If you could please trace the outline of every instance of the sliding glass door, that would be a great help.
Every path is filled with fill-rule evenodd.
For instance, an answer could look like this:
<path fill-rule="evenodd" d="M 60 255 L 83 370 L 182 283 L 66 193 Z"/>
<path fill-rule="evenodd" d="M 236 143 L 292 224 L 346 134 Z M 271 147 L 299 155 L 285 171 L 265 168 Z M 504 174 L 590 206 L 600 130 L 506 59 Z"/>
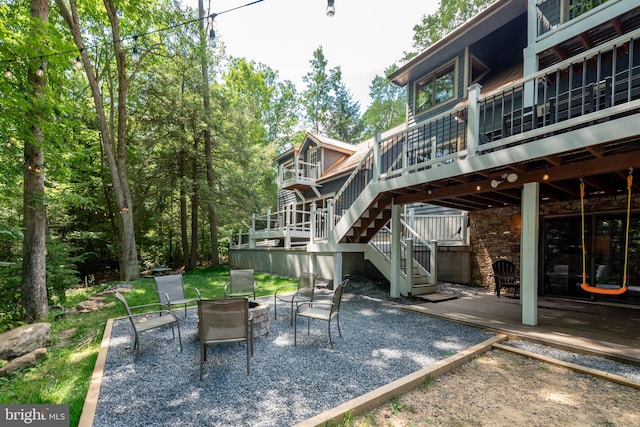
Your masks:
<path fill-rule="evenodd" d="M 586 298 L 593 297 L 580 288 L 583 270 L 586 274 L 586 282 L 592 285 L 613 286 L 621 286 L 623 279 L 626 237 L 626 213 L 605 213 L 586 215 L 584 232 L 585 264 L 583 268 L 582 248 L 581 217 L 577 216 L 543 219 L 543 255 L 542 294 Z M 640 299 L 640 216 L 632 215 L 630 225 L 628 259 L 628 281 L 631 290 L 621 297 L 603 297 L 598 294 L 597 299 L 636 302 Z"/>

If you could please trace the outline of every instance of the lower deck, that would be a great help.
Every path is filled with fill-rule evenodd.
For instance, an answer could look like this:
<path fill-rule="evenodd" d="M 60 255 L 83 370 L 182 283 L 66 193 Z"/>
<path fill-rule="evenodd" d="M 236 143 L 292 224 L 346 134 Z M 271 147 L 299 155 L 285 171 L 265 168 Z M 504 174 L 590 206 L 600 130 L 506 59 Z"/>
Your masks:
<path fill-rule="evenodd" d="M 640 366 L 640 307 L 543 297 L 538 298 L 538 322 L 536 326 L 523 325 L 521 318 L 522 307 L 518 298 L 504 296 L 498 299 L 493 293 L 480 293 L 435 303 L 430 302 L 406 306 L 408 309 L 466 324 L 554 346 L 591 354 L 595 354 Z"/>

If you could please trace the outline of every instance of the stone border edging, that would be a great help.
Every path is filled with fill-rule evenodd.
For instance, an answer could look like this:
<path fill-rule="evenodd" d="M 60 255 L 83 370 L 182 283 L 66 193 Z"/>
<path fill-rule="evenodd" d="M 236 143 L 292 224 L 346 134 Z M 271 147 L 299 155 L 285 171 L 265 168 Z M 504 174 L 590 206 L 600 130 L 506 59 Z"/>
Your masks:
<path fill-rule="evenodd" d="M 585 367 L 580 365 L 531 352 L 514 347 L 498 343 L 494 343 L 493 347 L 501 350 L 510 352 L 534 359 L 535 359 L 554 365 L 559 366 L 592 376 L 633 388 L 640 389 L 640 383 L 621 376 L 590 368 Z"/>
<path fill-rule="evenodd" d="M 293 427 L 306 427 L 325 426 L 332 422 L 339 423 L 347 413 L 354 416 L 361 415 L 387 402 L 391 401 L 394 397 L 415 389 L 421 385 L 427 377 L 438 377 L 454 369 L 467 362 L 479 354 L 489 351 L 497 344 L 508 339 L 507 335 L 498 335 L 458 353 L 376 389 L 370 392 L 341 404 L 335 407 L 297 424 Z"/>
<path fill-rule="evenodd" d="M 91 379 L 79 421 L 78 427 L 92 427 L 98 401 L 102 378 L 107 355 L 113 322 L 113 319 L 109 319 L 104 330 L 100 348 Z"/>

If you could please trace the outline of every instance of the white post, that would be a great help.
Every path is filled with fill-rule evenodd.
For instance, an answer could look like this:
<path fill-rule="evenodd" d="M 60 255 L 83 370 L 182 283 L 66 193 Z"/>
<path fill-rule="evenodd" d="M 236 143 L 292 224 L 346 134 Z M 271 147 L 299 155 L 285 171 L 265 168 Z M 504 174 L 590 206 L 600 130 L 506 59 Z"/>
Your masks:
<path fill-rule="evenodd" d="M 481 91 L 481 85 L 477 84 L 474 84 L 469 87 L 468 96 L 468 103 L 467 134 L 467 149 L 468 157 L 475 157 L 478 145 L 479 145 L 479 135 L 480 111 L 478 101 Z"/>
<path fill-rule="evenodd" d="M 256 223 L 256 213 L 252 214 L 252 226 L 250 230 L 249 231 L 249 237 L 248 235 L 249 241 L 249 247 L 253 249 L 254 248 L 256 247 L 255 238 L 254 240 L 254 235 Z"/>
<path fill-rule="evenodd" d="M 468 230 L 469 216 L 468 212 L 463 212 L 462 214 L 461 235 L 462 243 L 466 245 L 470 244 L 469 243 L 469 235 Z"/>
<path fill-rule="evenodd" d="M 437 286 L 438 280 L 438 262 L 437 264 L 438 257 L 438 240 L 429 240 L 430 248 L 430 262 L 431 284 L 436 284 Z"/>
<path fill-rule="evenodd" d="M 335 224 L 335 210 L 334 199 L 331 199 L 327 200 L 327 209 L 326 232 L 326 236 L 328 237 L 333 231 Z"/>
<path fill-rule="evenodd" d="M 405 261 L 406 265 L 406 274 L 407 280 L 405 290 L 405 294 L 409 295 L 412 291 L 413 285 L 413 272 L 414 264 L 413 266 L 414 256 L 414 243 L 413 239 L 406 239 L 406 257 Z"/>
<path fill-rule="evenodd" d="M 343 275 L 342 271 L 343 257 L 342 252 L 335 251 L 333 258 L 334 275 L 333 273 L 333 289 L 335 289 L 339 286 L 342 281 L 342 277 Z"/>
<path fill-rule="evenodd" d="M 415 225 L 415 210 L 416 209 L 413 208 L 409 209 L 408 221 L 407 221 L 410 227 L 414 230 L 416 230 Z"/>
<path fill-rule="evenodd" d="M 315 202 L 313 202 L 310 207 L 310 241 L 311 243 L 315 243 L 315 238 L 317 234 L 319 234 L 316 229 L 318 226 L 316 219 L 317 206 Z"/>
<path fill-rule="evenodd" d="M 400 237 L 401 231 L 400 223 L 401 209 L 401 205 L 392 204 L 391 231 L 391 264 L 390 297 L 397 298 L 400 296 L 401 280 L 400 270 L 401 266 L 401 241 Z"/>
<path fill-rule="evenodd" d="M 520 273 L 522 313 L 522 324 L 536 326 L 538 322 L 538 244 L 539 222 L 539 183 L 534 182 L 524 184 L 522 195 L 521 212 L 521 243 L 520 266 Z"/>
<path fill-rule="evenodd" d="M 381 153 L 380 146 L 381 137 L 381 133 L 377 132 L 375 135 L 373 150 L 372 178 L 372 181 L 377 181 L 378 177 L 380 173 Z"/>

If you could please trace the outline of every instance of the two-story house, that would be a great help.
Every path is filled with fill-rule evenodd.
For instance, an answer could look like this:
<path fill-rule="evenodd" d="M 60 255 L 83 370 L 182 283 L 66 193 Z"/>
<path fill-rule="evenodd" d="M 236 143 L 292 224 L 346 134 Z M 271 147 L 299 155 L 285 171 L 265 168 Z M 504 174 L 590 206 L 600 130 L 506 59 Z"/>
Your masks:
<path fill-rule="evenodd" d="M 509 259 L 517 264 L 521 281 L 522 322 L 537 325 L 537 301 L 539 294 L 581 299 L 612 299 L 621 304 L 639 304 L 640 296 L 640 218 L 640 185 L 632 177 L 640 162 L 640 6 L 636 0 L 499 0 L 388 76 L 392 82 L 407 89 L 407 124 L 354 146 L 308 134 L 301 146 L 278 158 L 282 206 L 291 206 L 265 227 L 272 233 L 258 236 L 270 246 L 258 247 L 256 238 L 248 239 L 250 248 L 230 250 L 231 264 L 296 275 L 301 270 L 312 270 L 337 281 L 345 273 L 368 273 L 372 264 L 390 280 L 391 294 L 431 292 L 444 269 L 454 261 L 456 270 L 468 271 L 471 284 L 492 285 L 491 263 L 498 259 Z M 418 203 L 469 213 L 446 232 L 469 233 L 469 241 L 443 252 L 442 236 L 428 237 L 415 229 L 406 208 Z M 302 223 L 306 241 L 297 248 L 285 234 L 273 234 Z M 601 288 L 626 287 L 620 296 L 597 295 L 580 287 L 582 282 Z"/>

